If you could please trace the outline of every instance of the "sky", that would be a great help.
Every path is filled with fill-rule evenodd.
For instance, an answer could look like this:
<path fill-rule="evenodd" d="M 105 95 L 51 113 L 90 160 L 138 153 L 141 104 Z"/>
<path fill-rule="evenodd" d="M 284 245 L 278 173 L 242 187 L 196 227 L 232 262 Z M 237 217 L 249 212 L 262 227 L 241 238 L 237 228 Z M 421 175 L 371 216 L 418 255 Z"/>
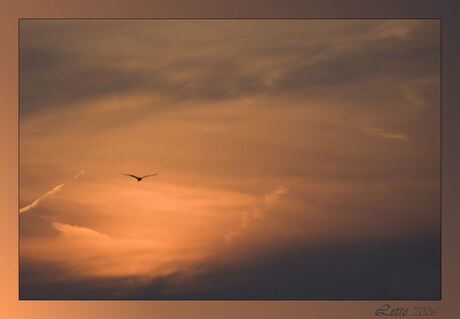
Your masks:
<path fill-rule="evenodd" d="M 436 20 L 156 20 L 20 20 L 20 297 L 24 299 L 436 299 L 440 297 L 440 25 Z M 123 174 L 145 175 L 159 173 L 140 182 Z"/>

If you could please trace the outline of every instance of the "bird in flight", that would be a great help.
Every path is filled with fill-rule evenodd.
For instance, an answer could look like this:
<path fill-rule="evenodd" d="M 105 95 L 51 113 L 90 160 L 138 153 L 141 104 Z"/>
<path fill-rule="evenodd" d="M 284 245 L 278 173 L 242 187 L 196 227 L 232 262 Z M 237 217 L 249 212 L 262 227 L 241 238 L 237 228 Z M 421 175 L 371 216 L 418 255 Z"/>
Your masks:
<path fill-rule="evenodd" d="M 129 176 L 134 178 L 137 179 L 138 183 L 139 182 L 143 179 L 147 177 L 154 176 L 158 175 L 158 173 L 147 175 L 140 177 L 130 174 L 124 174 L 123 172 L 123 175 Z"/>

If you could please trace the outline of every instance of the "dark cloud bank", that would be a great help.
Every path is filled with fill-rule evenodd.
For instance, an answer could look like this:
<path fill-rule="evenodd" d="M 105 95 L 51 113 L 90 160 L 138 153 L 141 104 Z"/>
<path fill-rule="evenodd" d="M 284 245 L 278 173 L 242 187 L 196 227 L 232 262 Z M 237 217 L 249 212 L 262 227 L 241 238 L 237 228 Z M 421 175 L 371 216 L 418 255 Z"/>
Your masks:
<path fill-rule="evenodd" d="M 39 278 L 53 278 L 63 271 L 54 265 L 29 262 L 25 259 L 21 265 L 21 299 L 215 299 L 310 299 L 314 300 L 329 299 L 399 299 L 403 300 L 418 299 L 440 299 L 440 241 L 436 239 L 413 240 L 405 241 L 390 241 L 356 244 L 352 246 L 344 244 L 319 246 L 315 248 L 297 247 L 282 250 L 275 254 L 262 256 L 259 260 L 223 266 L 203 263 L 196 268 L 198 274 L 194 275 L 179 273 L 157 278 L 147 284 L 136 284 L 136 277 L 111 278 L 71 281 L 42 282 Z"/>

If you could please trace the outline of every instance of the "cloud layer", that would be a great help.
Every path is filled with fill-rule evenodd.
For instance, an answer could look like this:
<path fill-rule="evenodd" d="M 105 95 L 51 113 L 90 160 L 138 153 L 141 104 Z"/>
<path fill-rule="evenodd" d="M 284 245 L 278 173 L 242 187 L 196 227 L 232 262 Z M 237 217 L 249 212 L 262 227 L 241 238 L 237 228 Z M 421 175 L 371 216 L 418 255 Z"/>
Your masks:
<path fill-rule="evenodd" d="M 28 298 L 47 297 L 130 298 L 261 297 L 294 298 L 315 297 L 328 298 L 360 297 L 368 293 L 376 298 L 401 297 L 430 297 L 438 295 L 439 189 L 439 106 L 440 22 L 433 20 L 96 20 L 48 21 L 22 20 L 20 26 L 20 132 L 21 212 L 34 208 L 34 214 L 21 214 L 21 295 Z M 121 172 L 143 175 L 159 171 L 159 176 L 132 184 Z M 376 273 L 386 280 L 383 288 L 360 280 L 361 274 L 370 280 Z M 422 274 L 431 283 L 422 291 L 411 274 Z M 83 166 L 90 172 L 83 179 L 74 174 Z M 392 259 L 403 257 L 404 263 L 393 266 Z M 430 258 L 421 258 L 424 247 L 428 247 Z M 71 175 L 75 182 L 62 184 Z M 361 265 L 367 269 L 362 273 L 356 269 Z M 44 195 L 51 185 L 59 185 Z M 299 259 L 299 268 L 291 266 Z"/>

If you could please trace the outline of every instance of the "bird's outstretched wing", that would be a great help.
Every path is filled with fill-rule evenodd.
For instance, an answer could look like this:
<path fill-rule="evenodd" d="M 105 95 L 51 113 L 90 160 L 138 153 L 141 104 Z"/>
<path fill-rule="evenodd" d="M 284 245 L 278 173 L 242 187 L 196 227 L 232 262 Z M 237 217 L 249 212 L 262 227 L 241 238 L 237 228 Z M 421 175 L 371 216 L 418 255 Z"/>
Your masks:
<path fill-rule="evenodd" d="M 122 173 L 124 175 L 132 177 L 137 179 L 140 178 L 134 175 Z"/>
<path fill-rule="evenodd" d="M 158 173 L 154 173 L 156 174 L 153 174 L 142 176 L 142 178 L 151 177 L 149 176 L 154 176 L 158 175 Z"/>

